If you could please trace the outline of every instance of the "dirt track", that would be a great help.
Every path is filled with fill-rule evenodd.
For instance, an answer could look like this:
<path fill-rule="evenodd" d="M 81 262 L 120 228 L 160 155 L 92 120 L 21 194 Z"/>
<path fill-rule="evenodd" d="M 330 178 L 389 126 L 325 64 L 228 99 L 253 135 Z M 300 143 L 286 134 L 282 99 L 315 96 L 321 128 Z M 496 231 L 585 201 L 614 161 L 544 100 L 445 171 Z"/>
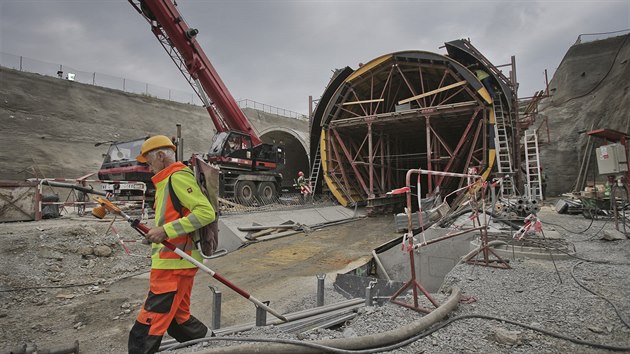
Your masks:
<path fill-rule="evenodd" d="M 109 223 L 86 218 L 64 218 L 46 221 L 2 224 L 0 249 L 1 268 L 0 317 L 4 323 L 0 332 L 1 352 L 26 344 L 35 344 L 44 349 L 60 346 L 71 346 L 75 340 L 79 340 L 82 353 L 126 353 L 127 334 L 148 289 L 148 273 L 132 277 L 128 276 L 149 271 L 149 259 L 128 256 L 117 243 L 116 236 L 105 235 Z M 209 267 L 224 276 L 262 301 L 271 301 L 270 306 L 282 313 L 288 312 L 302 297 L 316 294 L 316 273 L 335 273 L 361 258 L 369 255 L 374 247 L 395 237 L 392 216 L 367 219 L 314 231 L 308 235 L 300 234 L 276 240 L 253 244 L 223 257 L 205 262 Z M 223 299 L 222 326 L 254 321 L 255 317 L 255 306 L 201 271 L 197 277 L 193 294 L 192 312 L 209 326 L 211 322 L 211 292 L 207 285 L 220 285 Z M 82 255 L 87 248 L 105 245 L 113 251 L 111 256 Z M 116 227 L 125 239 L 137 238 L 133 231 L 126 224 L 117 222 Z M 141 253 L 148 251 L 148 246 L 129 244 L 131 249 Z"/>

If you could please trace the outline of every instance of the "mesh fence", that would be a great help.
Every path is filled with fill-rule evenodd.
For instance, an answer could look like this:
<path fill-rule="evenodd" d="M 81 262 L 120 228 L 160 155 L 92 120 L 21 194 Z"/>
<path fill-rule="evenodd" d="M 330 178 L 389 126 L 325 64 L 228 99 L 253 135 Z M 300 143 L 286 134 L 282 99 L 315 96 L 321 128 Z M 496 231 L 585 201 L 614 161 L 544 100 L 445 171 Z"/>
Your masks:
<path fill-rule="evenodd" d="M 251 100 L 247 99 L 242 99 L 237 102 L 240 109 L 246 108 L 250 108 L 258 110 L 264 112 L 281 116 L 303 120 L 308 120 L 307 116 L 303 114 L 289 110 L 265 104 Z"/>
<path fill-rule="evenodd" d="M 71 66 L 47 62 L 27 57 L 0 52 L 0 66 L 21 71 L 35 73 L 47 76 L 103 87 L 130 93 L 145 95 L 153 97 L 187 104 L 202 105 L 200 100 L 195 93 L 168 88 L 143 82 L 102 73 L 83 71 Z"/>
<path fill-rule="evenodd" d="M 623 30 L 610 32 L 592 33 L 588 34 L 580 34 L 577 39 L 575 44 L 585 43 L 594 41 L 601 40 L 613 37 L 620 36 L 627 34 L 630 34 L 630 29 Z"/>
<path fill-rule="evenodd" d="M 83 71 L 71 66 L 52 63 L 18 55 L 0 52 L 0 66 L 16 70 L 34 73 L 52 77 L 118 90 L 125 92 L 143 95 L 177 102 L 202 106 L 202 102 L 194 92 L 173 89 L 134 80 L 101 73 Z M 247 99 L 242 99 L 237 102 L 240 108 L 251 108 L 285 117 L 303 120 L 308 120 L 307 115 Z"/>

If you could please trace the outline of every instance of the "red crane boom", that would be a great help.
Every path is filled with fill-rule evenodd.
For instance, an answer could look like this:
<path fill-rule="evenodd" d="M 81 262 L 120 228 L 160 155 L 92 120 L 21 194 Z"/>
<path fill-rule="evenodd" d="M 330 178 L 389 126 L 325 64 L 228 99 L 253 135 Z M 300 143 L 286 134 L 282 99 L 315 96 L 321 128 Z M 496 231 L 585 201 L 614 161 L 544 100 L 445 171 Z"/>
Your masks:
<path fill-rule="evenodd" d="M 225 132 L 231 130 L 237 130 L 250 136 L 254 145 L 258 145 L 262 142 L 253 129 L 248 120 L 219 76 L 195 38 L 199 30 L 188 26 L 174 4 L 172 0 L 128 0 L 137 11 L 144 16 L 151 25 L 152 31 L 205 105 L 218 132 Z"/>

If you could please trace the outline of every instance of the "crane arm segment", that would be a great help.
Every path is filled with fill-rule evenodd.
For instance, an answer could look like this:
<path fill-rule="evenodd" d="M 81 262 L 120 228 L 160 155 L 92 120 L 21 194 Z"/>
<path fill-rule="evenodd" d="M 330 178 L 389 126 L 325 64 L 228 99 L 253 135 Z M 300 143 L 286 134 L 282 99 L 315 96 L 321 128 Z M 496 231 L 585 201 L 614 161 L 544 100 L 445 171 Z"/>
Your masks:
<path fill-rule="evenodd" d="M 204 103 L 218 132 L 222 132 L 230 130 L 236 130 L 251 136 L 253 145 L 259 145 L 261 141 L 246 117 L 210 62 L 196 39 L 197 30 L 189 27 L 179 12 L 172 0 L 128 0 L 150 23 L 154 34 L 183 74 L 193 89 Z"/>

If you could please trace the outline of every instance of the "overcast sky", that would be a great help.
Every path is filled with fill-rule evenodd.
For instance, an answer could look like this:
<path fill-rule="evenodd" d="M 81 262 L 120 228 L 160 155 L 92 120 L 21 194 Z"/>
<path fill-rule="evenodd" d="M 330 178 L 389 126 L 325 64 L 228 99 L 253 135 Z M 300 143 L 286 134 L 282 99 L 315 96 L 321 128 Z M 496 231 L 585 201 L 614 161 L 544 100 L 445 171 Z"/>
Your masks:
<path fill-rule="evenodd" d="M 383 54 L 404 50 L 421 50 L 444 54 L 443 42 L 467 37 L 494 65 L 509 63 L 511 55 L 516 55 L 519 97 L 527 97 L 544 87 L 544 70 L 548 69 L 551 78 L 567 50 L 581 33 L 609 32 L 630 29 L 630 0 L 461 1 L 343 0 L 318 1 L 314 0 L 178 0 L 179 10 L 189 25 L 199 30 L 198 41 L 235 99 L 249 99 L 306 114 L 308 110 L 308 96 L 321 96 L 335 68 L 349 67 L 354 68 Z M 0 0 L 0 52 L 18 55 L 71 67 L 81 71 L 109 74 L 165 87 L 192 92 L 187 83 L 150 31 L 148 23 L 124 0 Z"/>

